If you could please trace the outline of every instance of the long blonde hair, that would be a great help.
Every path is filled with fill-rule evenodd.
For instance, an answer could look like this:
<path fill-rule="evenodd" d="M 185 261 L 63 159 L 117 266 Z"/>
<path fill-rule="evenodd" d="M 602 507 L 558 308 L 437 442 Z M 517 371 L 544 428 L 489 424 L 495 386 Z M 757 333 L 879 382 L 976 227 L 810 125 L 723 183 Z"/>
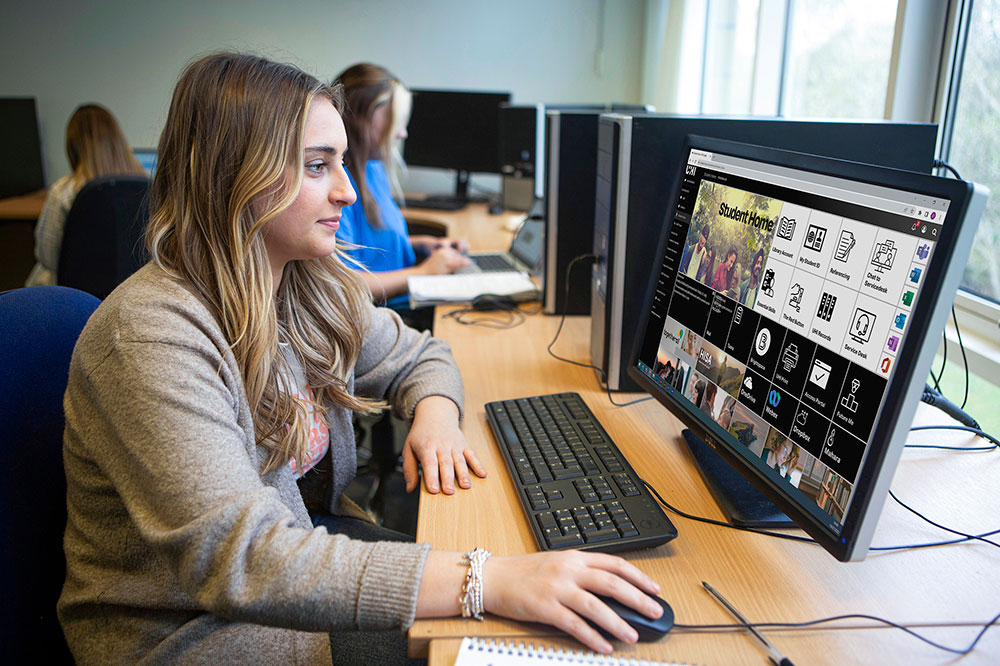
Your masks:
<path fill-rule="evenodd" d="M 304 123 L 313 98 L 327 98 L 339 111 L 342 107 L 342 93 L 292 66 L 245 54 L 215 53 L 189 64 L 177 83 L 158 150 L 158 166 L 152 186 L 152 206 L 146 241 L 152 258 L 163 270 L 187 280 L 208 304 L 224 332 L 240 369 L 253 415 L 257 444 L 271 449 L 268 471 L 291 460 L 302 461 L 308 449 L 307 403 L 281 390 L 281 378 L 290 371 L 278 348 L 279 339 L 292 344 L 319 407 L 334 404 L 359 412 L 374 412 L 385 404 L 351 395 L 346 382 L 356 363 L 368 325 L 368 292 L 360 278 L 344 265 L 342 251 L 320 259 L 288 262 L 275 295 L 263 234 L 269 221 L 293 202 L 302 182 Z"/>
<path fill-rule="evenodd" d="M 78 107 L 71 116 L 66 128 L 66 151 L 72 172 L 72 179 L 78 187 L 90 180 L 102 176 L 116 174 L 146 174 L 136 159 L 123 132 L 114 116 L 105 108 L 96 104 L 86 104 Z"/>
<path fill-rule="evenodd" d="M 346 98 L 345 126 L 351 148 L 345 159 L 349 171 L 354 180 L 362 206 L 370 225 L 377 230 L 383 227 L 377 204 L 369 191 L 366 175 L 366 165 L 375 147 L 382 156 L 392 193 L 397 199 L 402 200 L 400 177 L 405 172 L 405 165 L 396 136 L 400 128 L 408 124 L 412 96 L 402 83 L 385 68 L 369 63 L 358 63 L 343 71 L 334 82 L 343 87 Z M 386 127 L 376 146 L 371 145 L 370 128 L 375 110 L 388 103 L 391 121 Z"/>

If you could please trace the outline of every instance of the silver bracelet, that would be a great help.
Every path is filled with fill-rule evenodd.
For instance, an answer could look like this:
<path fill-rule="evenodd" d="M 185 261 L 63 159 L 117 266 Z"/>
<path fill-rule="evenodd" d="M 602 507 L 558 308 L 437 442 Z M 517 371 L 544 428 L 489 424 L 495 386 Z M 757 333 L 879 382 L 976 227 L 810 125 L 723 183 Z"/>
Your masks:
<path fill-rule="evenodd" d="M 466 618 L 471 617 L 479 621 L 483 621 L 484 599 L 483 565 L 492 553 L 484 548 L 478 547 L 463 556 L 463 560 L 468 563 L 468 568 L 459 598 L 462 608 L 462 616 Z"/>

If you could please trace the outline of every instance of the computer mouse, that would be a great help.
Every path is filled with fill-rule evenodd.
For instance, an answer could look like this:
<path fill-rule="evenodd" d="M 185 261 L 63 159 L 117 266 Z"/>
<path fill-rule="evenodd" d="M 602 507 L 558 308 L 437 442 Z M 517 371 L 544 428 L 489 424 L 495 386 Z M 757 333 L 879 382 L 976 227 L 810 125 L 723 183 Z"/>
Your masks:
<path fill-rule="evenodd" d="M 490 294 L 480 294 L 472 300 L 471 304 L 472 310 L 481 311 L 512 310 L 517 308 L 517 304 L 514 299 L 506 295 Z"/>
<path fill-rule="evenodd" d="M 613 598 L 597 595 L 599 599 L 607 605 L 638 633 L 638 641 L 642 642 L 658 640 L 672 629 L 674 625 L 674 614 L 670 605 L 658 596 L 649 595 L 663 607 L 663 614 L 658 619 L 651 619 L 638 611 L 617 601 Z M 606 638 L 610 640 L 616 640 L 611 634 L 588 620 L 588 622 Z"/>

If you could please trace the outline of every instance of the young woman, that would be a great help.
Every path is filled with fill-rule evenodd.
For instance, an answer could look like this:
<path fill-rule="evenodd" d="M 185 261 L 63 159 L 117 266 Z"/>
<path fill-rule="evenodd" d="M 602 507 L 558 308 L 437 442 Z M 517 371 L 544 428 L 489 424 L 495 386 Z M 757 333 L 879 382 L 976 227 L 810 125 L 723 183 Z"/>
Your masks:
<path fill-rule="evenodd" d="M 342 161 L 348 147 L 337 90 L 292 67 L 241 54 L 208 55 L 186 67 L 176 87 L 159 148 L 147 243 L 153 260 L 121 285 L 92 315 L 74 351 L 67 391 L 64 460 L 67 478 L 66 580 L 57 609 L 67 640 L 78 663 L 331 663 L 330 632 L 405 628 L 416 618 L 487 612 L 555 625 L 601 652 L 612 646 L 582 619 L 590 618 L 623 641 L 635 641 L 636 633 L 594 595 L 609 595 L 653 618 L 659 615 L 656 584 L 628 562 L 610 555 L 564 552 L 490 558 L 479 548 L 467 554 L 431 550 L 427 544 L 377 541 L 381 529 L 350 517 L 358 511 L 340 496 L 356 467 L 350 413 L 392 408 L 413 422 L 404 450 L 407 484 L 416 486 L 418 462 L 429 492 L 471 486 L 467 469 L 486 474 L 460 431 L 463 386 L 446 344 L 405 327 L 391 310 L 373 307 L 360 276 L 345 265 L 336 237 L 343 209 L 355 201 Z M 332 479 L 327 504 L 341 531 L 313 527 L 295 479 L 318 463 Z M 459 599 L 468 571 L 483 593 Z"/>
<path fill-rule="evenodd" d="M 463 253 L 469 249 L 467 241 L 427 236 L 408 236 L 405 220 L 395 200 L 402 196 L 397 176 L 403 165 L 398 144 L 405 138 L 412 96 L 399 80 L 382 67 L 367 63 L 361 63 L 348 68 L 336 78 L 344 89 L 348 105 L 344 120 L 351 150 L 344 160 L 357 196 L 357 202 L 345 209 L 339 236 L 342 241 L 361 246 L 348 252 L 371 272 L 361 272 L 377 303 L 385 300 L 395 307 L 405 301 L 408 276 L 424 274 L 447 274 L 471 262 Z"/>
<path fill-rule="evenodd" d="M 101 176 L 117 174 L 146 174 L 134 156 L 117 121 L 107 109 L 94 103 L 77 107 L 72 115 L 66 128 L 66 150 L 72 173 L 59 179 L 50 187 L 35 229 L 35 249 L 36 263 L 26 281 L 26 286 L 57 284 L 57 271 L 66 217 L 78 192 L 88 181 Z"/>
<path fill-rule="evenodd" d="M 729 288 L 731 277 L 733 273 L 733 269 L 737 259 L 737 252 L 736 248 L 731 246 L 727 252 L 724 260 L 720 262 L 716 270 L 710 286 L 714 290 L 722 292 L 726 292 Z"/>

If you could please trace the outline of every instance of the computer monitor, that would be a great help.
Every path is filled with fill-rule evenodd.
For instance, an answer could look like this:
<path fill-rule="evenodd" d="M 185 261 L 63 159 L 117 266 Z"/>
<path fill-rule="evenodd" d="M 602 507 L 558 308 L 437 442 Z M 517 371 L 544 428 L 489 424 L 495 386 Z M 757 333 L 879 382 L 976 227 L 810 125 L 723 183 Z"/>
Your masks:
<path fill-rule="evenodd" d="M 828 551 L 842 561 L 864 559 L 903 446 L 985 202 L 985 189 L 966 182 L 695 136 L 684 145 L 655 261 L 649 266 L 645 305 L 629 374 Z M 715 260 L 705 266 L 707 248 L 715 249 Z M 731 272 L 738 261 L 741 274 Z"/>
<path fill-rule="evenodd" d="M 148 176 L 151 177 L 154 175 L 157 163 L 157 155 L 156 148 L 133 148 L 133 154 Z"/>
<path fill-rule="evenodd" d="M 500 173 L 499 145 L 500 125 L 499 107 L 501 103 L 510 102 L 511 94 L 506 92 L 484 92 L 414 89 L 411 115 L 407 130 L 408 136 L 404 144 L 404 160 L 409 166 L 448 169 L 457 171 L 455 197 L 463 200 L 468 198 L 468 181 L 470 173 Z"/>
<path fill-rule="evenodd" d="M 0 150 L 3 157 L 0 161 L 0 197 L 14 196 L 43 189 L 45 185 L 41 148 L 35 102 L 35 98 L 0 98 Z"/>

